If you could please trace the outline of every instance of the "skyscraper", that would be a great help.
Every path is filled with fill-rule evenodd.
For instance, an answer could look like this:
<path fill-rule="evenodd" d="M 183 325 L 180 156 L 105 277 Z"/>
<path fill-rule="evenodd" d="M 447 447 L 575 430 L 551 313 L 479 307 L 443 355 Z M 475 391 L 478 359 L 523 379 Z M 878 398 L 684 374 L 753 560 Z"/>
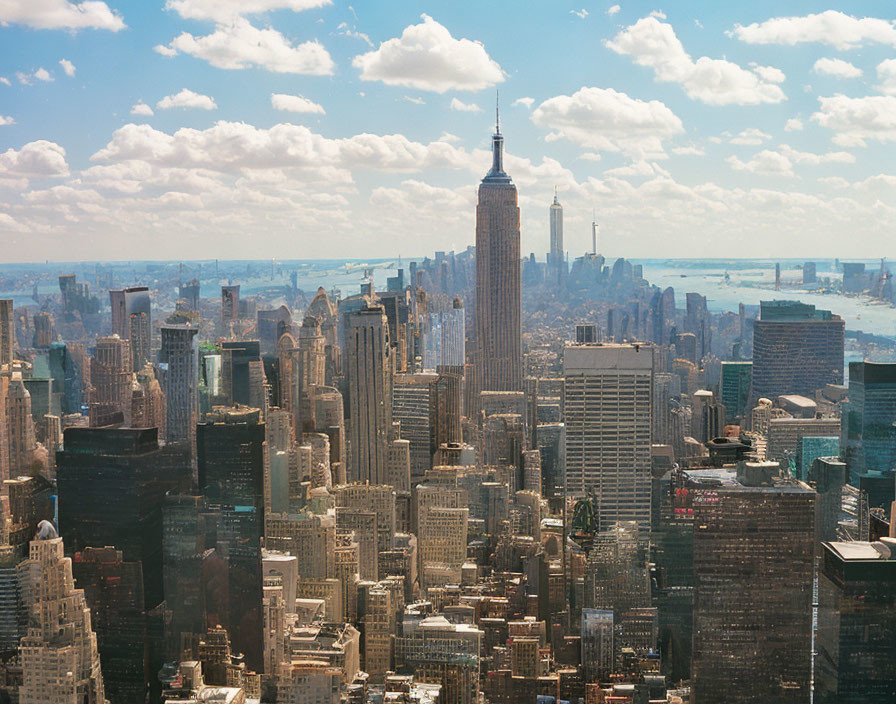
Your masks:
<path fill-rule="evenodd" d="M 647 529 L 650 517 L 650 478 L 652 433 L 653 361 L 654 350 L 651 346 L 635 344 L 568 344 L 564 351 L 564 412 L 566 424 L 566 473 L 568 490 L 577 495 L 593 494 L 600 527 L 604 528 L 616 521 L 637 521 L 640 528 Z"/>
<path fill-rule="evenodd" d="M 162 326 L 161 333 L 160 365 L 163 371 L 163 389 L 166 399 L 166 440 L 170 443 L 187 441 L 194 439 L 198 408 L 198 370 L 199 366 L 197 334 L 199 330 L 188 325 Z"/>
<path fill-rule="evenodd" d="M 858 477 L 870 474 L 888 478 L 892 490 L 892 476 L 896 462 L 896 383 L 896 364 L 866 362 L 849 363 L 849 399 L 843 408 L 841 448 L 853 483 L 859 484 Z"/>
<path fill-rule="evenodd" d="M 129 342 L 114 335 L 98 338 L 95 353 L 91 359 L 90 368 L 90 377 L 92 388 L 90 397 L 91 425 L 100 426 L 123 422 L 129 424 L 130 418 L 132 368 Z"/>
<path fill-rule="evenodd" d="M 12 299 L 0 299 L 0 366 L 11 363 L 14 357 L 16 340 L 15 333 L 14 308 Z"/>
<path fill-rule="evenodd" d="M 562 286 L 565 280 L 566 266 L 563 242 L 563 209 L 559 202 L 557 193 L 555 188 L 554 200 L 550 207 L 549 221 L 550 227 L 550 248 L 547 263 L 549 285 L 554 286 Z"/>
<path fill-rule="evenodd" d="M 19 704 L 74 704 L 85 702 L 100 704 L 105 701 L 103 681 L 96 636 L 91 627 L 91 612 L 87 606 L 83 589 L 75 589 L 70 558 L 64 557 L 63 543 L 50 523 L 43 521 L 37 537 L 30 544 L 29 558 L 18 566 L 23 606 L 28 612 L 28 629 L 20 644 L 20 654 L 23 680 L 19 690 Z"/>
<path fill-rule="evenodd" d="M 752 383 L 748 408 L 753 408 L 761 397 L 773 398 L 783 394 L 797 394 L 813 397 L 816 391 L 828 384 L 842 384 L 844 360 L 844 320 L 827 310 L 817 310 L 815 306 L 794 301 L 761 301 L 760 319 L 754 322 Z"/>
<path fill-rule="evenodd" d="M 348 328 L 346 337 L 350 419 L 349 436 L 349 481 L 367 482 L 378 485 L 386 483 L 389 441 L 392 427 L 392 406 L 391 401 L 393 368 L 390 353 L 388 323 L 383 306 L 368 304 L 359 311 L 348 314 Z"/>
<path fill-rule="evenodd" d="M 476 297 L 475 316 L 476 354 L 474 370 L 474 388 L 477 395 L 474 401 L 478 407 L 478 393 L 482 391 L 516 391 L 522 389 L 521 323 L 520 214 L 517 189 L 503 169 L 503 136 L 498 122 L 492 141 L 494 162 L 479 186 L 476 214 Z"/>

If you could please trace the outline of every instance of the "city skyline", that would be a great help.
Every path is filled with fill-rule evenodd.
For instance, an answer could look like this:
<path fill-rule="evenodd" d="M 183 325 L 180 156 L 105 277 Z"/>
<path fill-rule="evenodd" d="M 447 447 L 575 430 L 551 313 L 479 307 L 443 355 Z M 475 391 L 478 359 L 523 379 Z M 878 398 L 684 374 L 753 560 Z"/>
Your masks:
<path fill-rule="evenodd" d="M 896 31 L 881 2 L 847 3 L 828 9 L 791 4 L 786 18 L 768 1 L 733 10 L 603 3 L 520 7 L 497 3 L 470 13 L 458 5 L 359 7 L 319 0 L 260 0 L 252 5 L 178 0 L 139 6 L 112 1 L 85 6 L 54 0 L 39 7 L 15 1 L 0 9 L 0 34 L 9 50 L 0 78 L 0 234 L 8 244 L 3 261 L 83 260 L 151 259 L 163 250 L 183 259 L 372 256 L 388 236 L 390 254 L 414 257 L 436 250 L 461 250 L 473 242 L 476 181 L 487 166 L 492 102 L 500 89 L 503 131 L 510 137 L 506 166 L 520 188 L 522 253 L 543 258 L 549 247 L 547 211 L 555 186 L 565 210 L 565 246 L 572 258 L 590 249 L 592 208 L 601 224 L 601 251 L 608 256 L 700 256 L 717 247 L 720 237 L 750 239 L 753 253 L 771 258 L 803 249 L 821 257 L 873 257 L 887 254 L 889 205 L 896 179 L 886 172 L 896 134 L 896 62 L 890 59 Z"/>

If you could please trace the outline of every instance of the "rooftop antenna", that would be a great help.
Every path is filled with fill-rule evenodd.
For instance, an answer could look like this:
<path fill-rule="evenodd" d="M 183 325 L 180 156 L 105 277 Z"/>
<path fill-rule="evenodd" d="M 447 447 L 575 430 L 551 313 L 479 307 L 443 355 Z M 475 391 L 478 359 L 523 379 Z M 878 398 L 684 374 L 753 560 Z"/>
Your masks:
<path fill-rule="evenodd" d="M 500 124 L 499 103 L 499 91 L 500 90 L 496 89 L 496 134 L 500 134 Z"/>

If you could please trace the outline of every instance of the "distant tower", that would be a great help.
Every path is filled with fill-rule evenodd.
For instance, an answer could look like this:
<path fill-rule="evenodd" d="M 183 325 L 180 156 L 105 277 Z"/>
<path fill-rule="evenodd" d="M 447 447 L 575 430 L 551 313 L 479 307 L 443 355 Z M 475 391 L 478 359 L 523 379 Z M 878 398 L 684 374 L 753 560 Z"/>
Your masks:
<path fill-rule="evenodd" d="M 517 189 L 503 169 L 503 139 L 498 121 L 493 141 L 493 160 L 492 167 L 480 184 L 476 216 L 476 313 L 475 317 L 476 349 L 474 388 L 477 393 L 485 390 L 504 391 L 520 391 L 522 384 L 521 344 L 521 277 L 520 254 L 520 216 Z"/>
<path fill-rule="evenodd" d="M 592 225 L 592 254 L 597 255 L 597 242 L 598 224 L 596 221 L 596 217 L 593 216 Z"/>
<path fill-rule="evenodd" d="M 12 363 L 14 357 L 16 340 L 15 331 L 14 312 L 13 299 L 0 299 L 0 365 Z"/>
<path fill-rule="evenodd" d="M 558 200 L 558 195 L 555 187 L 554 200 L 550 207 L 550 264 L 555 267 L 560 266 L 563 262 L 563 210 Z"/>
<path fill-rule="evenodd" d="M 166 440 L 170 443 L 194 440 L 198 411 L 198 342 L 196 338 L 199 329 L 186 326 L 162 326 L 161 333 L 160 365 L 163 370 L 163 389 L 166 399 Z"/>
<path fill-rule="evenodd" d="M 18 476 L 30 474 L 36 445 L 33 422 L 31 411 L 31 398 L 22 378 L 21 372 L 15 371 L 9 383 L 6 400 L 6 417 L 8 436 L 9 460 L 9 476 L 2 477 L 2 479 L 14 478 Z"/>

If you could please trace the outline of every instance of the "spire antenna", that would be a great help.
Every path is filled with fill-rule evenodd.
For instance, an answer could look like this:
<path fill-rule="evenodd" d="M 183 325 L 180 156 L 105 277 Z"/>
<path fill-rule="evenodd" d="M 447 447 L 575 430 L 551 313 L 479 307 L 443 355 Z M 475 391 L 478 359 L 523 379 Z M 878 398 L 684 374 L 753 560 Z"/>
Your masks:
<path fill-rule="evenodd" d="M 496 89 L 496 133 L 500 135 L 500 123 L 499 102 L 499 91 L 500 90 Z"/>

